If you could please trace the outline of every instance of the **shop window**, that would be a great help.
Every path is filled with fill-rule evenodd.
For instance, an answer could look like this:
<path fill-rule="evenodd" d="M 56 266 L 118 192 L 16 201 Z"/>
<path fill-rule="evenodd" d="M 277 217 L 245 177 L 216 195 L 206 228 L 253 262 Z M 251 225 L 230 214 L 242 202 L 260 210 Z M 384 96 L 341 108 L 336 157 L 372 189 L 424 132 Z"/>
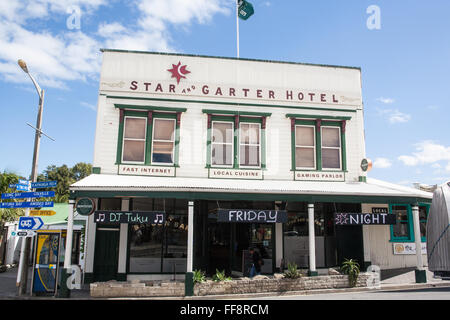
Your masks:
<path fill-rule="evenodd" d="M 122 160 L 123 162 L 138 163 L 144 163 L 145 159 L 146 128 L 147 120 L 146 118 L 138 117 L 125 117 L 124 124 L 123 149 Z"/>
<path fill-rule="evenodd" d="M 314 126 L 295 126 L 295 164 L 297 169 L 316 169 L 315 128 Z"/>
<path fill-rule="evenodd" d="M 133 211 L 166 211 L 166 221 L 164 225 L 148 224 L 130 225 L 128 257 L 129 257 L 128 268 L 128 273 L 182 273 L 186 271 L 188 217 L 187 216 L 187 200 L 140 198 L 135 198 L 131 200 L 131 207 Z"/>
<path fill-rule="evenodd" d="M 152 163 L 172 164 L 174 163 L 175 127 L 175 119 L 155 119 L 153 124 L 152 159 Z"/>
<path fill-rule="evenodd" d="M 334 169 L 341 170 L 341 136 L 339 127 L 329 127 L 321 126 L 321 136 L 322 140 L 321 142 L 322 164 L 322 169 Z"/>
<path fill-rule="evenodd" d="M 391 226 L 391 241 L 395 242 L 396 241 L 415 242 L 414 233 L 413 217 L 411 205 L 391 205 L 390 208 L 391 213 L 396 215 L 396 224 Z M 429 210 L 429 204 L 419 205 L 419 221 L 420 225 L 421 241 L 424 242 L 426 241 L 426 228 L 427 218 Z"/>
<path fill-rule="evenodd" d="M 212 147 L 211 154 L 211 162 L 213 166 L 233 166 L 233 137 L 234 135 L 233 122 L 221 122 L 213 121 L 212 126 L 212 134 L 211 143 Z"/>
<path fill-rule="evenodd" d="M 261 145 L 260 144 L 260 124 L 256 123 L 240 123 L 240 167 L 259 167 L 261 163 L 260 160 Z"/>

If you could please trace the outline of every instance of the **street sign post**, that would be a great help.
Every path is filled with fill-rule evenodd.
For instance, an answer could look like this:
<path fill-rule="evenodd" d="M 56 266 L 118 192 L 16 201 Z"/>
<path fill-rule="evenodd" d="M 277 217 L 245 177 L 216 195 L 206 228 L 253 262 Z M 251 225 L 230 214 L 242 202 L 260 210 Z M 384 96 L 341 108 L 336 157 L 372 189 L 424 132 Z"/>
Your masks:
<path fill-rule="evenodd" d="M 42 219 L 38 217 L 20 217 L 19 220 L 19 229 L 22 230 L 39 230 L 44 224 Z"/>
<path fill-rule="evenodd" d="M 0 203 L 0 208 L 34 208 L 49 207 L 53 207 L 55 202 L 51 201 L 38 201 L 30 202 L 26 201 L 28 202 L 4 202 Z"/>
<path fill-rule="evenodd" d="M 32 182 L 31 184 L 31 188 L 35 189 L 39 188 L 43 188 L 56 187 L 57 185 L 57 181 L 44 181 L 40 182 Z"/>
<path fill-rule="evenodd" d="M 1 195 L 1 199 L 11 199 L 30 198 L 50 197 L 55 197 L 55 192 L 53 191 L 43 191 L 39 192 L 25 192 L 19 193 L 21 192 L 9 193 L 5 193 Z"/>

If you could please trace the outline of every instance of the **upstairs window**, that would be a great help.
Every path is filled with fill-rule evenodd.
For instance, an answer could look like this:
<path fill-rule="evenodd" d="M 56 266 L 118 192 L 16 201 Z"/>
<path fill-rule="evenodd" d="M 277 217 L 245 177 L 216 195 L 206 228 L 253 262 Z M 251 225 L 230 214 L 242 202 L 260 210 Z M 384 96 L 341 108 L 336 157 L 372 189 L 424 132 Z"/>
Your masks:
<path fill-rule="evenodd" d="M 234 131 L 233 122 L 224 122 L 212 121 L 212 132 L 211 143 L 212 147 L 211 152 L 211 162 L 213 166 L 224 166 L 229 167 L 233 166 L 233 147 Z"/>
<path fill-rule="evenodd" d="M 295 126 L 295 164 L 297 169 L 316 169 L 316 159 L 315 136 L 315 126 Z"/>
<path fill-rule="evenodd" d="M 261 163 L 260 158 L 261 153 L 260 124 L 258 123 L 240 123 L 240 150 L 239 154 L 240 158 L 240 167 L 260 167 Z"/>
<path fill-rule="evenodd" d="M 144 163 L 145 159 L 145 152 L 147 124 L 147 119 L 140 117 L 125 117 L 123 143 L 123 150 L 122 161 L 132 163 Z"/>
<path fill-rule="evenodd" d="M 339 127 L 331 127 L 321 126 L 321 135 L 322 139 L 321 143 L 322 161 L 322 169 L 332 169 L 341 170 L 342 167 L 341 162 L 341 136 Z"/>
<path fill-rule="evenodd" d="M 161 119 L 155 118 L 153 124 L 152 159 L 152 163 L 170 164 L 174 164 L 175 128 L 175 119 Z"/>

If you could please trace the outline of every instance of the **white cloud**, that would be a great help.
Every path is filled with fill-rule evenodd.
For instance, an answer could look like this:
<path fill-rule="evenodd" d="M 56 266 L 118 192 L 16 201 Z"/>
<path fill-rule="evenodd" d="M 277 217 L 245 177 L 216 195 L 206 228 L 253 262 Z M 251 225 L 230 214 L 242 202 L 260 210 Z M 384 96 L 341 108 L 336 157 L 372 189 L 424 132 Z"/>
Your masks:
<path fill-rule="evenodd" d="M 405 123 L 411 120 L 411 115 L 402 112 L 397 109 L 380 109 L 378 108 L 377 110 L 379 114 L 385 118 L 392 124 L 401 123 Z"/>
<path fill-rule="evenodd" d="M 403 155 L 397 158 L 401 161 L 407 166 L 411 166 L 432 164 L 432 168 L 439 168 L 442 166 L 437 162 L 443 161 L 447 163 L 445 169 L 448 172 L 450 172 L 450 147 L 446 147 L 442 145 L 436 143 L 432 141 L 423 141 L 416 144 L 415 145 L 416 152 L 414 152 L 410 155 Z"/>
<path fill-rule="evenodd" d="M 97 111 L 97 107 L 94 105 L 90 103 L 82 101 L 81 103 L 80 101 L 80 105 L 94 111 Z"/>
<path fill-rule="evenodd" d="M 389 159 L 380 157 L 374 160 L 374 166 L 375 170 L 377 168 L 383 169 L 384 168 L 388 168 L 392 166 L 392 162 Z"/>
<path fill-rule="evenodd" d="M 96 31 L 89 33 L 82 28 L 69 30 L 64 23 L 64 28 L 48 30 L 44 28 L 32 29 L 34 19 L 59 21 L 69 18 L 73 6 L 80 7 L 81 19 L 85 15 L 99 14 L 102 6 L 111 5 L 105 0 L 9 0 L 0 2 L 0 78 L 5 81 L 19 83 L 31 83 L 17 65 L 17 60 L 22 59 L 26 61 L 31 72 L 42 87 L 68 88 L 67 81 L 78 81 L 97 80 L 100 69 L 101 54 L 98 49 L 103 48 L 150 51 L 177 51 L 172 47 L 169 25 L 185 27 L 195 22 L 202 24 L 210 22 L 216 14 L 228 14 L 234 3 L 226 0 L 140 0 L 134 0 L 130 3 L 138 13 L 138 18 L 123 24 L 116 21 L 100 21 Z"/>
<path fill-rule="evenodd" d="M 385 104 L 391 104 L 395 102 L 395 100 L 391 98 L 387 98 L 381 97 L 376 100 L 379 101 Z"/>

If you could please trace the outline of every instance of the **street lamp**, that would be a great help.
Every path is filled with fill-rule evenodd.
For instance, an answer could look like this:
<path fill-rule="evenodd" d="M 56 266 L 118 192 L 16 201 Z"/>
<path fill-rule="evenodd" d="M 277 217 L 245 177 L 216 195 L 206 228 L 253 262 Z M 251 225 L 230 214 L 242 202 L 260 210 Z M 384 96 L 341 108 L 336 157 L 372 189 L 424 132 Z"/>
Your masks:
<path fill-rule="evenodd" d="M 40 143 L 40 139 L 42 132 L 41 128 L 44 97 L 44 90 L 40 88 L 40 87 L 34 78 L 29 72 L 27 65 L 25 61 L 19 58 L 18 63 L 22 70 L 29 76 L 33 83 L 37 91 L 39 98 L 39 106 L 36 125 L 35 132 L 34 150 L 33 157 L 31 177 L 31 182 L 37 182 L 37 172 L 39 152 Z M 21 252 L 18 271 L 16 286 L 18 287 L 18 295 L 22 295 L 26 293 L 27 289 L 28 263 L 29 254 L 30 242 L 29 238 L 24 238 L 22 242 Z M 27 207 L 25 215 L 29 217 L 29 210 Z"/>

